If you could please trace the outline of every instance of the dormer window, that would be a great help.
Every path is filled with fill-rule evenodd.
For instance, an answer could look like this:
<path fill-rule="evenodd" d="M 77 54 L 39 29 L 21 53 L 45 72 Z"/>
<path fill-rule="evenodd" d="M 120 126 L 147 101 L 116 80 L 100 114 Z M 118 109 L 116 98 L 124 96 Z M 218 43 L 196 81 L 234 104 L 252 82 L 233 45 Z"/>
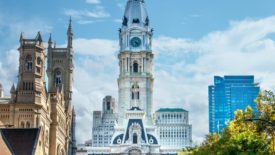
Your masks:
<path fill-rule="evenodd" d="M 124 16 L 123 22 L 123 26 L 127 26 L 128 21 L 127 17 Z"/>
<path fill-rule="evenodd" d="M 59 71 L 58 69 L 55 73 L 55 79 L 54 77 L 55 81 L 54 80 L 55 83 L 55 87 L 61 86 L 60 85 L 62 82 L 62 78 L 60 69 Z"/>
<path fill-rule="evenodd" d="M 137 18 L 136 18 L 134 19 L 133 20 L 133 24 L 139 24 L 140 22 L 141 21 Z"/>
<path fill-rule="evenodd" d="M 30 72 L 32 71 L 33 64 L 32 59 L 33 58 L 29 55 L 27 55 L 25 62 L 25 71 Z"/>
<path fill-rule="evenodd" d="M 149 26 L 149 19 L 147 15 L 145 22 L 145 26 Z"/>

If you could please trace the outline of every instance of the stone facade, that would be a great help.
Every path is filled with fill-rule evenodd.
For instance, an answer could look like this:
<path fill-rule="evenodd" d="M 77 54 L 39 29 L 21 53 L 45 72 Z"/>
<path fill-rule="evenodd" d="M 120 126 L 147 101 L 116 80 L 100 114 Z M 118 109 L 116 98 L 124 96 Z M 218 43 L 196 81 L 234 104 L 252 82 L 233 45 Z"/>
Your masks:
<path fill-rule="evenodd" d="M 0 121 L 5 127 L 16 128 L 41 128 L 41 142 L 43 145 L 44 150 L 43 155 L 57 155 L 74 154 L 75 150 L 74 123 L 74 119 L 75 115 L 73 111 L 71 102 L 73 78 L 73 53 L 72 42 L 73 36 L 71 22 L 70 20 L 67 33 L 68 39 L 68 43 L 67 48 L 57 48 L 53 46 L 51 36 L 48 43 L 48 55 L 46 55 L 44 43 L 39 31 L 34 39 L 25 39 L 22 32 L 20 38 L 20 46 L 18 49 L 20 54 L 19 61 L 18 83 L 16 87 L 13 85 L 10 91 L 11 97 L 8 101 L 0 98 Z M 46 57 L 48 57 L 47 67 L 48 83 L 48 91 L 46 88 L 45 74 L 46 74 L 45 66 L 46 62 Z"/>
<path fill-rule="evenodd" d="M 162 147 L 171 148 L 181 149 L 182 148 L 191 147 L 192 145 L 192 126 L 189 124 L 188 111 L 178 108 L 162 108 L 155 112 L 155 123 L 157 127 L 157 132 L 159 136 L 159 142 Z"/>
<path fill-rule="evenodd" d="M 111 141 L 108 145 L 100 145 L 96 144 L 89 146 L 80 145 L 77 154 L 82 155 L 96 154 L 95 155 L 103 154 L 107 155 L 111 154 L 122 155 L 145 155 L 154 154 L 158 155 L 165 154 L 175 154 L 182 149 L 182 145 L 172 148 L 166 147 L 161 145 L 158 134 L 157 127 L 154 123 L 153 116 L 153 87 L 154 83 L 153 72 L 153 63 L 154 55 L 152 49 L 152 43 L 153 29 L 150 28 L 150 24 L 144 0 L 128 0 L 123 19 L 122 26 L 119 31 L 119 36 L 120 50 L 118 55 L 119 67 L 118 88 L 118 123 L 114 125 L 114 132 Z M 101 124 L 101 111 L 95 111 L 93 116 L 94 121 L 93 127 L 96 128 Z M 93 140 L 97 140 L 98 136 L 105 137 L 104 133 L 97 131 L 93 133 Z"/>

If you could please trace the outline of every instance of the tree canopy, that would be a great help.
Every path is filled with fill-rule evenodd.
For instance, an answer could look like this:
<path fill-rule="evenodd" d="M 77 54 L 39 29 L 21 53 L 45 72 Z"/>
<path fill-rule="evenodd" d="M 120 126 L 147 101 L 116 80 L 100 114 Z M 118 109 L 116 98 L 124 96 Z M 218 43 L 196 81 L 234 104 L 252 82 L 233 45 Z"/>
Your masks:
<path fill-rule="evenodd" d="M 234 120 L 228 123 L 226 128 L 219 134 L 218 133 L 214 133 L 207 135 L 204 141 L 201 146 L 197 146 L 193 148 L 189 148 L 185 149 L 179 154 L 212 155 L 263 155 L 270 154 L 275 155 L 274 144 L 275 137 L 274 133 L 275 119 L 275 95 L 270 91 L 261 92 L 255 101 L 257 105 L 257 112 L 253 112 L 252 108 L 248 107 L 244 110 L 239 110 L 235 111 L 235 115 Z"/>

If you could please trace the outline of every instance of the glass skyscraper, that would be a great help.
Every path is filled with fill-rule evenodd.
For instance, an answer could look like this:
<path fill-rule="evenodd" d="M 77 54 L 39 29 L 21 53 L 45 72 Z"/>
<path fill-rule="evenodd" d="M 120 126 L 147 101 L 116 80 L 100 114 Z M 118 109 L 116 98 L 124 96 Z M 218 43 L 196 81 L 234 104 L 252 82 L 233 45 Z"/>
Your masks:
<path fill-rule="evenodd" d="M 226 127 L 226 123 L 234 118 L 234 112 L 239 109 L 244 110 L 247 106 L 251 106 L 255 112 L 256 110 L 256 105 L 254 101 L 259 94 L 260 88 L 257 83 L 254 82 L 254 76 L 226 76 L 222 77 L 218 76 L 214 76 L 214 85 L 210 85 L 208 88 L 209 102 L 209 130 L 211 133 L 215 132 L 219 133 L 223 129 Z"/>

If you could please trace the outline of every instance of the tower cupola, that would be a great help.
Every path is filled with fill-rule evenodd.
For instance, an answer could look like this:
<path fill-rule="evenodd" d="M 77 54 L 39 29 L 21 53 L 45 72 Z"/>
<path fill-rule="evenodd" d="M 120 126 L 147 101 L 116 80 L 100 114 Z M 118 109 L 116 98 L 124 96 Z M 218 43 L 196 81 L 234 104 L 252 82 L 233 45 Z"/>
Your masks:
<path fill-rule="evenodd" d="M 128 3 L 127 3 L 123 19 L 122 27 L 137 27 L 135 26 L 144 27 L 148 27 L 149 25 L 149 19 L 147 11 L 145 7 L 145 3 L 144 0 L 128 0 Z"/>
<path fill-rule="evenodd" d="M 145 4 L 144 0 L 128 0 L 124 14 L 121 29 L 119 30 L 120 34 L 120 47 L 121 47 L 120 51 L 123 52 L 139 52 L 144 51 L 149 52 L 151 51 L 152 35 L 153 35 L 152 30 L 149 26 L 149 18 Z"/>

